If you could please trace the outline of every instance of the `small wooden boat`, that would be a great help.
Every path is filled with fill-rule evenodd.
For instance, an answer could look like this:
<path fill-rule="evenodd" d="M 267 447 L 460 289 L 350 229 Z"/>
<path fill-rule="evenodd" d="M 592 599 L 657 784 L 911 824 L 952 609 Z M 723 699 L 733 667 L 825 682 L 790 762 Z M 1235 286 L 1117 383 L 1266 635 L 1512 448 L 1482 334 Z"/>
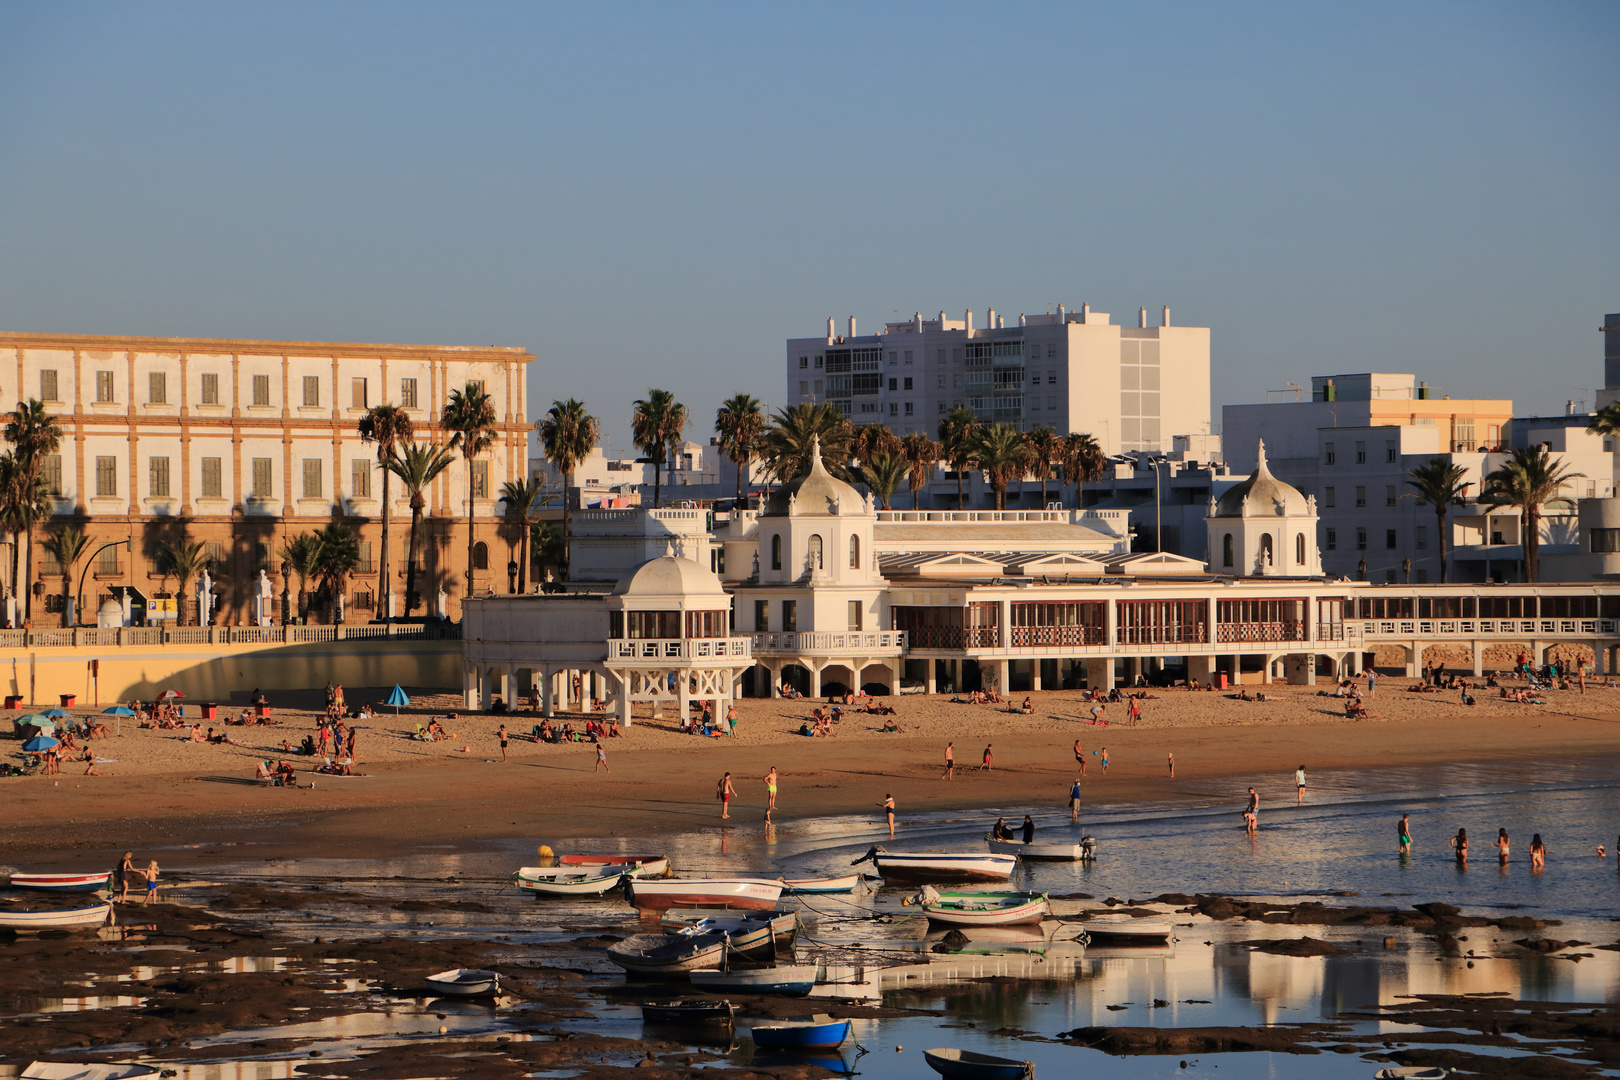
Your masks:
<path fill-rule="evenodd" d="M 678 907 L 772 910 L 776 908 L 783 888 L 782 882 L 753 878 L 714 879 L 670 878 L 654 880 L 636 878 L 627 882 L 627 896 L 631 904 L 639 909 L 656 910 Z"/>
<path fill-rule="evenodd" d="M 1007 881 L 1016 868 L 1017 860 L 1014 856 L 1002 854 L 889 852 L 880 847 L 874 847 L 852 866 L 871 859 L 885 881 L 891 883 L 906 883 L 994 881 Z"/>
<path fill-rule="evenodd" d="M 714 969 L 694 969 L 689 975 L 694 986 L 713 992 L 725 992 L 729 991 L 790 996 L 801 996 L 809 994 L 815 985 L 825 977 L 825 970 L 822 964 L 797 964 L 736 971 L 725 971 Z"/>
<path fill-rule="evenodd" d="M 104 871 L 96 873 L 11 873 L 9 880 L 12 887 L 25 889 L 47 891 L 92 892 L 108 887 L 112 872 Z"/>
<path fill-rule="evenodd" d="M 660 877 L 669 871 L 669 861 L 666 856 L 656 855 L 574 854 L 561 856 L 557 861 L 561 867 L 585 867 L 614 868 L 627 873 L 631 867 L 640 867 L 635 876 L 644 877 Z"/>
<path fill-rule="evenodd" d="M 21 1080 L 123 1080 L 158 1075 L 159 1068 L 133 1063 L 108 1063 L 33 1061 L 20 1075 Z"/>
<path fill-rule="evenodd" d="M 784 893 L 795 894 L 830 894 L 854 892 L 862 879 L 860 873 L 842 876 L 804 879 L 783 879 Z"/>
<path fill-rule="evenodd" d="M 987 833 L 984 838 L 991 853 L 1012 855 L 1028 860 L 1053 861 L 1093 861 L 1096 856 L 1096 842 L 1091 836 L 1082 836 L 1078 842 L 1069 843 L 1059 842 L 1033 842 L 1026 844 L 1019 840 L 997 840 Z"/>
<path fill-rule="evenodd" d="M 799 920 L 798 912 L 791 909 L 742 915 L 703 915 L 692 909 L 680 909 L 663 917 L 660 924 L 671 929 L 690 928 L 699 932 L 723 932 L 730 936 L 729 954 L 750 959 L 770 959 L 776 952 L 790 948 L 798 930 Z"/>
<path fill-rule="evenodd" d="M 627 875 L 633 876 L 634 870 L 624 871 L 582 867 L 560 868 L 522 867 L 514 874 L 513 881 L 518 889 L 538 896 L 599 896 L 622 886 Z"/>
<path fill-rule="evenodd" d="M 667 934 L 634 935 L 610 946 L 607 951 L 608 958 L 626 971 L 641 975 L 664 976 L 683 974 L 697 968 L 713 967 L 723 961 L 727 947 L 727 937 L 724 933 L 702 934 L 677 933 Z"/>
<path fill-rule="evenodd" d="M 1442 1067 L 1395 1066 L 1379 1069 L 1374 1075 L 1375 1080 L 1445 1080 L 1453 1070 Z"/>
<path fill-rule="evenodd" d="M 923 1051 L 926 1063 L 943 1077 L 953 1080 L 1023 1080 L 1035 1076 L 1032 1062 L 1001 1057 L 953 1048 L 937 1048 Z"/>
<path fill-rule="evenodd" d="M 1103 916 L 1087 920 L 1084 924 L 1088 944 L 1104 947 L 1162 947 L 1169 942 L 1173 934 L 1173 928 L 1170 924 L 1136 919 L 1128 916 Z"/>
<path fill-rule="evenodd" d="M 700 1024 L 733 1027 L 736 1008 L 729 1000 L 677 999 L 669 1002 L 659 1003 L 648 1002 L 641 1005 L 644 1023 L 663 1024 Z"/>
<path fill-rule="evenodd" d="M 438 973 L 424 978 L 424 984 L 435 992 L 452 996 L 479 996 L 499 992 L 499 974 L 492 971 L 473 969 L 457 968 Z"/>
<path fill-rule="evenodd" d="M 1045 894 L 964 892 L 939 892 L 925 886 L 917 901 L 931 923 L 954 926 L 1001 926 L 1038 924 L 1050 914 L 1050 904 Z"/>
<path fill-rule="evenodd" d="M 10 929 L 16 931 L 31 931 L 61 929 L 85 929 L 99 926 L 109 921 L 112 910 L 111 903 L 102 903 L 66 910 L 34 910 L 0 909 L 0 929 Z"/>
<path fill-rule="evenodd" d="M 749 1032 L 756 1046 L 779 1049 L 816 1048 L 840 1046 L 849 1036 L 851 1025 L 849 1020 L 835 1020 L 825 1014 L 817 1014 L 807 1018 L 798 1018 L 754 1025 Z"/>

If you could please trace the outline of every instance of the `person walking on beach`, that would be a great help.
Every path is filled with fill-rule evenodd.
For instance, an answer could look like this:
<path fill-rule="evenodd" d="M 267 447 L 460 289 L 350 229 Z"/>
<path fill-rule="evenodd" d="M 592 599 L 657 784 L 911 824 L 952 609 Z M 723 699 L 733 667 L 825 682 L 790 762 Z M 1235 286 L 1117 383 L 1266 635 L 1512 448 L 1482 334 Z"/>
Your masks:
<path fill-rule="evenodd" d="M 949 780 L 954 779 L 954 742 L 948 742 L 945 752 L 945 763 L 944 772 L 941 778 Z"/>
<path fill-rule="evenodd" d="M 1244 812 L 1245 830 L 1252 835 L 1257 831 L 1257 822 L 1259 799 L 1255 787 L 1249 787 L 1248 792 L 1248 801 Z"/>
<path fill-rule="evenodd" d="M 1496 844 L 1499 854 L 1499 863 L 1505 866 L 1509 861 L 1509 837 L 1504 827 L 1499 829 L 1499 835 Z"/>
<path fill-rule="evenodd" d="M 1081 741 L 1077 739 L 1074 744 L 1074 756 L 1080 771 L 1081 777 L 1084 778 L 1086 773 L 1086 765 L 1084 748 Z"/>
<path fill-rule="evenodd" d="M 1169 777 L 1170 779 L 1174 779 L 1175 769 L 1175 764 L 1173 752 L 1169 752 L 1167 755 L 1167 761 Z"/>
<path fill-rule="evenodd" d="M 722 802 L 722 820 L 729 819 L 729 802 L 736 793 L 731 780 L 731 775 L 729 771 L 724 773 L 717 785 L 717 799 Z"/>
<path fill-rule="evenodd" d="M 1071 809 L 1071 819 L 1073 823 L 1078 824 L 1078 806 L 1080 805 L 1082 788 L 1081 779 L 1077 777 L 1071 787 L 1069 801 Z"/>
<path fill-rule="evenodd" d="M 1369 668 L 1366 675 L 1367 687 L 1367 696 L 1370 697 L 1374 695 L 1376 680 L 1376 675 L 1374 670 Z"/>
<path fill-rule="evenodd" d="M 890 840 L 894 838 L 895 818 L 895 802 L 892 794 L 886 794 L 884 801 L 878 805 L 885 810 L 889 835 Z"/>
<path fill-rule="evenodd" d="M 143 875 L 145 882 L 145 896 L 143 902 L 143 906 L 151 903 L 158 894 L 159 866 L 156 860 L 151 860 Z"/>
<path fill-rule="evenodd" d="M 982 756 L 982 769 L 985 771 L 993 771 L 993 745 L 987 744 Z"/>
<path fill-rule="evenodd" d="M 1544 869 L 1546 849 L 1539 833 L 1533 835 L 1530 845 L 1531 872 L 1539 872 Z"/>
<path fill-rule="evenodd" d="M 116 903 L 126 903 L 128 899 L 128 892 L 131 881 L 138 873 L 133 864 L 133 851 L 125 851 L 117 872 L 117 876 L 120 887 Z"/>
<path fill-rule="evenodd" d="M 767 789 L 768 802 L 765 814 L 765 821 L 770 821 L 771 814 L 776 807 L 776 800 L 778 784 L 778 773 L 776 767 L 772 766 L 764 779 Z"/>
<path fill-rule="evenodd" d="M 1140 699 L 1132 696 L 1128 710 L 1128 726 L 1136 727 L 1141 715 Z"/>
<path fill-rule="evenodd" d="M 1401 855 L 1406 855 L 1410 854 L 1411 839 L 1408 814 L 1403 812 L 1398 827 L 1399 850 Z"/>
<path fill-rule="evenodd" d="M 1108 770 L 1109 764 L 1108 752 L 1105 746 L 1100 749 L 1100 766 L 1101 774 L 1106 776 Z"/>
<path fill-rule="evenodd" d="M 1033 843 L 1035 832 L 1035 827 L 1030 815 L 1026 814 L 1022 827 L 1022 842 L 1027 845 Z"/>
<path fill-rule="evenodd" d="M 601 770 L 612 771 L 608 765 L 605 751 L 605 747 L 602 743 L 598 742 L 595 747 L 596 751 L 596 766 L 593 770 L 593 774 Z"/>
<path fill-rule="evenodd" d="M 1454 850 L 1456 860 L 1459 866 L 1467 866 L 1468 840 L 1465 828 L 1460 828 L 1456 836 L 1451 839 L 1450 843 Z"/>
<path fill-rule="evenodd" d="M 508 733 L 504 723 L 499 726 L 498 734 L 501 753 L 501 760 L 504 764 L 507 760 L 508 744 Z"/>
<path fill-rule="evenodd" d="M 1296 770 L 1295 776 L 1297 797 L 1297 805 L 1303 805 L 1305 795 L 1306 783 L 1306 774 L 1305 767 L 1302 763 Z"/>

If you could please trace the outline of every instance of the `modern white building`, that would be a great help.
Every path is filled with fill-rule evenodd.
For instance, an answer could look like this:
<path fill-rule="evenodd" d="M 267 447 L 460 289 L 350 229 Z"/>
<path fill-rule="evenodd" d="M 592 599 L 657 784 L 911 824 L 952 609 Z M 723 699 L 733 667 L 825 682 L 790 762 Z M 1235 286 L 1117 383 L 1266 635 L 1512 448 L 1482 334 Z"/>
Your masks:
<path fill-rule="evenodd" d="M 841 336 L 830 318 L 825 336 L 787 339 L 786 348 L 786 400 L 791 404 L 826 401 L 835 404 L 857 425 L 879 420 L 901 436 L 916 431 L 935 436 L 939 421 L 957 406 L 969 406 L 983 423 L 1008 423 L 1023 429 L 1049 425 L 1061 434 L 1075 431 L 1092 433 L 1106 453 L 1171 450 L 1172 436 L 1210 432 L 1210 341 L 1208 328 L 1172 326 L 1167 306 L 1159 326 L 1149 326 L 1145 307 L 1135 327 L 1120 326 L 1083 303 L 1079 309 L 1018 316 L 1014 324 L 990 308 L 980 329 L 970 309 L 958 321 L 944 315 L 887 323 L 878 334 L 859 336 L 853 316 Z"/>

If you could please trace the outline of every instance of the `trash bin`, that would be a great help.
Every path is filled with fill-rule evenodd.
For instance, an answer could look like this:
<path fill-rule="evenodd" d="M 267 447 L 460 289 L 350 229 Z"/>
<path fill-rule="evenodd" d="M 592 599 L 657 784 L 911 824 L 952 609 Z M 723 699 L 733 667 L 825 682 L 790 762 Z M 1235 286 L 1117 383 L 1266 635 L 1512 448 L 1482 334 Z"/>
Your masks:
<path fill-rule="evenodd" d="M 201 705 L 202 715 L 202 719 L 211 720 L 217 720 L 217 703 L 213 702 L 206 702 Z"/>
<path fill-rule="evenodd" d="M 1227 689 L 1229 684 L 1228 679 L 1228 673 L 1224 670 L 1216 673 L 1216 686 L 1218 690 L 1223 690 Z"/>
<path fill-rule="evenodd" d="M 258 718 L 265 719 L 269 718 L 271 714 L 270 706 L 261 704 L 256 706 L 256 714 Z"/>
<path fill-rule="evenodd" d="M 74 708 L 76 701 L 76 694 L 60 694 L 60 707 L 64 709 Z"/>
<path fill-rule="evenodd" d="M 4 708 L 7 710 L 20 710 L 22 707 L 22 697 L 19 695 L 6 695 L 4 699 Z"/>

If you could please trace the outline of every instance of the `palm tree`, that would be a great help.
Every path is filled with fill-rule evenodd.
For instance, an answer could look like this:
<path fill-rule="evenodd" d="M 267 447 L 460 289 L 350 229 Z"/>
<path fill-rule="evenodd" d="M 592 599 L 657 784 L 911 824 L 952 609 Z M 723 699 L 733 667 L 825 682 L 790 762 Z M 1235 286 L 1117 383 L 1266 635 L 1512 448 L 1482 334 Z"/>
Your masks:
<path fill-rule="evenodd" d="M 972 455 L 978 467 L 984 471 L 996 495 L 996 509 L 1005 510 L 1005 494 L 1008 482 L 1025 474 L 1029 466 L 1029 452 L 1022 433 L 1009 424 L 997 424 L 983 429 L 973 442 Z"/>
<path fill-rule="evenodd" d="M 1108 462 L 1096 440 L 1088 433 L 1072 432 L 1064 438 L 1061 454 L 1061 461 L 1065 482 L 1072 481 L 1076 484 L 1076 509 L 1082 508 L 1082 487 L 1084 482 L 1097 480 L 1102 476 Z"/>
<path fill-rule="evenodd" d="M 889 510 L 893 494 L 905 480 L 909 469 L 906 460 L 898 453 L 883 450 L 877 452 L 865 462 L 862 470 L 871 493 L 879 499 L 881 510 Z"/>
<path fill-rule="evenodd" d="M 1052 475 L 1053 465 L 1059 463 L 1062 451 L 1062 441 L 1051 426 L 1039 426 L 1027 433 L 1025 439 L 1032 463 L 1041 483 L 1041 507 L 1045 508 L 1047 501 L 1047 480 Z"/>
<path fill-rule="evenodd" d="M 47 536 L 41 546 L 57 562 L 63 576 L 63 599 L 62 624 L 64 628 L 74 625 L 73 608 L 69 603 L 73 566 L 83 556 L 91 541 L 76 524 L 65 523 Z"/>
<path fill-rule="evenodd" d="M 540 574 L 548 568 L 555 569 L 560 572 L 565 568 L 565 553 L 563 539 L 554 525 L 550 522 L 535 522 L 529 528 L 532 557 Z"/>
<path fill-rule="evenodd" d="M 308 582 L 317 574 L 320 557 L 320 539 L 315 533 L 303 532 L 283 545 L 280 553 L 284 561 L 299 575 L 300 587 L 298 594 L 298 617 L 307 622 L 308 614 Z"/>
<path fill-rule="evenodd" d="M 777 482 L 785 483 L 808 471 L 810 467 L 813 443 L 819 441 L 820 453 L 824 466 L 835 475 L 848 479 L 847 463 L 853 434 L 851 424 L 837 407 L 829 403 L 805 403 L 778 410 L 761 441 L 760 455 Z"/>
<path fill-rule="evenodd" d="M 460 449 L 467 466 L 468 502 L 467 597 L 472 596 L 474 589 L 474 553 L 476 538 L 475 518 L 474 461 L 488 450 L 496 438 L 496 413 L 493 399 L 486 393 L 480 382 L 468 381 L 464 389 L 451 392 L 450 399 L 441 412 L 441 425 L 452 433 L 448 446 L 450 450 Z"/>
<path fill-rule="evenodd" d="M 913 497 L 913 510 L 918 509 L 919 490 L 926 484 L 933 465 L 938 461 L 940 454 L 940 445 L 920 432 L 913 432 L 902 439 L 901 454 L 908 466 L 907 482 Z"/>
<path fill-rule="evenodd" d="M 13 450 L 0 453 L 0 527 L 13 534 L 11 578 L 12 595 L 17 597 L 19 623 L 24 616 L 22 604 L 27 591 L 22 585 L 21 555 L 35 521 L 49 514 L 53 504 L 44 478 L 31 474 L 24 463 Z"/>
<path fill-rule="evenodd" d="M 12 519 L 20 533 L 19 545 L 32 546 L 32 526 L 40 518 L 48 516 L 52 508 L 48 491 L 44 500 L 23 496 L 35 492 L 47 456 L 57 451 L 63 436 L 62 429 L 40 400 L 31 398 L 24 402 L 18 402 L 17 407 L 9 416 L 3 431 L 4 439 L 12 445 L 16 465 L 19 469 L 17 490 L 18 500 Z M 31 608 L 27 590 L 22 588 L 19 595 L 20 602 Z M 19 582 L 15 572 L 17 562 L 14 549 L 14 584 Z"/>
<path fill-rule="evenodd" d="M 1567 471 L 1566 463 L 1553 461 L 1549 449 L 1544 445 L 1513 449 L 1510 459 L 1487 475 L 1479 501 L 1484 505 L 1513 507 L 1519 511 L 1527 583 L 1536 583 L 1539 557 L 1539 526 L 1542 506 L 1556 496 L 1564 482 L 1584 477 L 1583 473 Z"/>
<path fill-rule="evenodd" d="M 503 485 L 503 493 L 499 501 L 507 504 L 507 516 L 518 522 L 520 556 L 518 560 L 517 592 L 521 594 L 527 592 L 527 574 L 529 566 L 529 523 L 534 511 L 543 500 L 544 484 L 540 478 L 532 477 L 525 480 L 506 481 Z"/>
<path fill-rule="evenodd" d="M 688 422 L 688 412 L 684 405 L 676 401 L 671 392 L 659 389 L 649 389 L 647 398 L 635 401 L 632 422 L 632 434 L 635 445 L 646 453 L 655 469 L 654 509 L 661 507 L 661 469 L 672 455 L 673 450 Z"/>
<path fill-rule="evenodd" d="M 857 428 L 851 447 L 851 454 L 858 461 L 864 464 L 881 453 L 897 454 L 901 447 L 901 441 L 890 428 L 879 422 L 874 421 Z"/>
<path fill-rule="evenodd" d="M 555 401 L 538 428 L 546 458 L 564 474 L 563 525 L 564 547 L 563 574 L 567 573 L 566 538 L 571 534 L 572 508 L 569 496 L 575 470 L 595 448 L 599 439 L 599 421 L 587 412 L 582 402 L 572 398 L 565 401 Z"/>
<path fill-rule="evenodd" d="M 177 542 L 162 541 L 158 546 L 161 564 L 166 575 L 171 574 L 177 577 L 179 584 L 177 595 L 177 626 L 186 625 L 188 595 L 191 590 L 191 583 L 207 566 L 209 559 L 204 553 L 205 546 L 203 542 L 187 543 L 183 537 Z M 201 625 L 201 609 L 199 608 L 197 624 Z"/>
<path fill-rule="evenodd" d="M 453 454 L 449 448 L 431 444 L 409 443 L 398 456 L 386 463 L 385 467 L 402 480 L 407 490 L 412 515 L 408 543 L 406 614 L 410 613 L 420 601 L 416 587 L 421 522 L 425 506 L 425 490 L 453 463 Z"/>
<path fill-rule="evenodd" d="M 344 606 L 342 601 L 346 580 L 359 564 L 360 559 L 359 540 L 350 528 L 335 522 L 329 524 L 317 535 L 318 551 L 315 569 L 330 600 L 329 614 L 333 626 L 344 622 Z"/>
<path fill-rule="evenodd" d="M 1410 469 L 1407 485 L 1416 490 L 1401 497 L 1414 498 L 1433 507 L 1437 516 L 1438 524 L 1440 563 L 1440 584 L 1447 584 L 1447 517 L 1450 507 L 1463 505 L 1469 482 L 1465 481 L 1466 469 L 1462 466 L 1449 463 L 1444 458 L 1434 457 L 1426 464 Z"/>
<path fill-rule="evenodd" d="M 980 425 L 973 410 L 960 405 L 953 409 L 945 419 L 939 422 L 939 442 L 941 456 L 957 474 L 958 496 L 957 509 L 962 509 L 965 499 L 963 485 L 963 473 L 973 462 L 972 447 L 980 429 Z"/>
<path fill-rule="evenodd" d="M 745 477 L 749 478 L 751 461 L 765 429 L 766 423 L 762 402 L 746 393 L 737 393 L 722 403 L 716 414 L 715 428 L 721 450 L 734 462 L 738 469 L 737 505 L 743 505 Z"/>
<path fill-rule="evenodd" d="M 378 600 L 384 619 L 392 617 L 392 580 L 390 576 L 390 521 L 392 506 L 389 492 L 391 472 L 386 463 L 395 457 L 399 447 L 413 440 L 413 426 L 410 416 L 399 406 L 384 403 L 371 408 L 359 422 L 358 430 L 363 442 L 377 444 L 377 458 L 382 474 L 381 557 L 379 568 L 380 595 Z"/>

